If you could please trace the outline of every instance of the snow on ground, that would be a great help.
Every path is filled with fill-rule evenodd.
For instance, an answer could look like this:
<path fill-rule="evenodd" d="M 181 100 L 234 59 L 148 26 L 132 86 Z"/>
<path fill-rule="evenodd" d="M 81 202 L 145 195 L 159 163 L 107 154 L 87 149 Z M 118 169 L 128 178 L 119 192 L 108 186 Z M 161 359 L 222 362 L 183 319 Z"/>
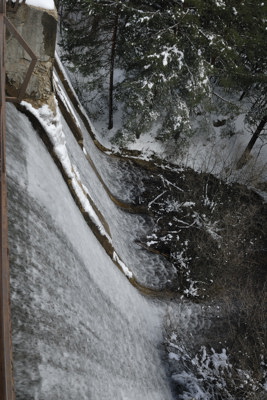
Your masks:
<path fill-rule="evenodd" d="M 251 157 L 246 165 L 240 169 L 236 169 L 236 164 L 244 151 L 251 137 L 252 133 L 244 122 L 244 115 L 240 114 L 234 122 L 235 128 L 235 133 L 231 136 L 224 134 L 223 128 L 219 128 L 213 127 L 211 133 L 205 137 L 201 134 L 193 137 L 184 155 L 183 154 L 180 158 L 178 154 L 177 160 L 184 165 L 192 168 L 197 171 L 212 173 L 228 182 L 238 182 L 253 186 L 257 181 L 267 181 L 267 140 L 263 136 L 259 138 L 251 152 Z"/>
<path fill-rule="evenodd" d="M 184 147 L 173 142 L 165 143 L 157 139 L 159 127 L 156 122 L 149 132 L 142 133 L 139 139 L 132 137 L 122 145 L 127 149 L 142 153 L 137 157 L 147 160 L 154 156 L 178 165 L 192 168 L 196 171 L 210 173 L 229 182 L 239 182 L 254 187 L 254 183 L 267 181 L 267 138 L 263 131 L 250 153 L 250 158 L 245 166 L 237 171 L 236 164 L 250 140 L 256 128 L 245 123 L 245 113 L 248 106 L 245 102 L 240 111 L 235 117 L 230 117 L 230 113 L 222 114 L 212 112 L 204 117 L 196 117 L 190 121 L 194 132 L 193 136 L 188 138 L 187 143 Z M 102 145 L 114 152 L 119 152 L 120 148 L 114 142 L 115 133 L 122 128 L 122 105 L 118 102 L 113 116 L 114 126 L 111 130 L 107 130 L 107 113 L 103 112 L 97 118 L 89 121 L 95 136 Z M 68 74 L 64 73 L 71 87 L 70 80 L 67 75 L 81 87 L 83 99 L 89 105 L 88 93 L 82 88 L 86 88 L 86 80 L 77 74 L 68 70 Z M 119 77 L 118 82 L 124 74 L 120 69 L 116 73 Z M 224 121 L 220 127 L 215 126 L 217 121 Z M 91 112 L 95 114 L 94 103 L 90 103 L 92 108 Z M 59 54 L 62 49 L 58 48 Z"/>
<path fill-rule="evenodd" d="M 205 121 L 197 117 L 192 123 L 192 127 L 194 131 L 194 135 L 188 139 L 185 146 L 170 142 L 165 143 L 157 139 L 158 126 L 155 124 L 152 129 L 148 132 L 141 134 L 140 138 L 125 143 L 125 148 L 142 153 L 137 157 L 147 160 L 154 156 L 178 165 L 188 167 L 194 169 L 195 171 L 211 173 L 227 182 L 238 182 L 253 187 L 259 182 L 267 182 L 267 139 L 266 134 L 262 133 L 256 142 L 251 152 L 248 162 L 241 169 L 237 169 L 236 165 L 240 157 L 243 153 L 257 126 L 248 126 L 245 122 L 245 114 L 241 112 L 238 116 L 230 120 L 228 115 L 210 114 Z M 113 138 L 116 132 L 117 127 L 121 126 L 121 111 L 119 110 L 114 113 L 114 128 L 108 131 L 106 121 L 102 117 L 92 123 L 94 132 L 97 138 L 105 147 L 110 148 L 114 151 L 119 151 L 119 147 L 114 145 Z M 226 120 L 225 124 L 219 127 L 212 125 L 221 120 Z"/>
<path fill-rule="evenodd" d="M 201 129 L 201 121 L 194 121 L 194 128 L 196 128 L 196 133 L 190 138 L 184 147 L 178 146 L 174 143 L 164 143 L 156 139 L 158 128 L 156 124 L 151 131 L 146 133 L 141 134 L 140 138 L 125 143 L 124 147 L 130 150 L 140 152 L 139 158 L 146 160 L 150 159 L 154 156 L 180 166 L 188 167 L 200 172 L 205 172 L 210 173 L 224 180 L 229 183 L 234 182 L 242 183 L 253 188 L 260 182 L 267 182 L 267 140 L 266 135 L 260 135 L 251 152 L 248 162 L 241 169 L 237 169 L 236 165 L 240 157 L 244 151 L 251 138 L 252 134 L 256 127 L 249 128 L 244 122 L 245 114 L 241 114 L 225 126 L 219 127 L 214 127 L 213 122 L 225 116 L 215 115 L 211 115 L 208 126 Z M 99 118 L 97 122 L 91 122 L 92 129 L 96 137 L 106 148 L 110 148 L 112 152 L 119 152 L 120 150 L 118 146 L 114 144 L 113 139 L 116 129 L 108 130 L 105 119 Z M 118 126 L 117 121 L 120 117 L 121 112 L 119 110 L 114 116 L 114 127 Z"/>
<path fill-rule="evenodd" d="M 195 135 L 189 140 L 189 144 L 180 152 L 171 150 L 163 143 L 155 139 L 155 134 L 148 133 L 142 134 L 140 138 L 131 143 L 126 147 L 132 150 L 137 150 L 141 152 L 141 158 L 145 159 L 149 159 L 154 155 L 178 165 L 182 165 L 194 169 L 195 171 L 211 173 L 229 182 L 237 181 L 252 186 L 258 181 L 267 181 L 267 139 L 262 136 L 257 141 L 251 152 L 251 157 L 247 164 L 240 170 L 236 170 L 236 164 L 239 158 L 245 149 L 251 137 L 251 133 L 244 123 L 244 115 L 240 115 L 236 120 L 237 132 L 231 137 L 223 135 L 222 129 L 214 127 L 210 133 L 206 136 L 201 133 Z M 101 127 L 99 131 L 105 131 Z M 106 146 L 112 146 L 106 142 Z M 100 139 L 103 140 L 102 134 Z"/>
<path fill-rule="evenodd" d="M 54 0 L 26 0 L 26 4 L 32 6 L 36 7 L 50 10 L 54 10 L 55 8 Z M 24 0 L 20 0 L 19 3 L 22 3 L 23 1 Z M 13 3 L 17 2 L 15 1 L 17 0 L 12 0 Z"/>

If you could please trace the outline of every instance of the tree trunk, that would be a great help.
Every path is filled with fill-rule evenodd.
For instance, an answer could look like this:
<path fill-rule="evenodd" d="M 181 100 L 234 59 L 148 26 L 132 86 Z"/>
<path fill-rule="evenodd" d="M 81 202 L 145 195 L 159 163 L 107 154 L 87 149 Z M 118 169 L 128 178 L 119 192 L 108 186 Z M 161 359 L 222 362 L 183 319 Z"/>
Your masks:
<path fill-rule="evenodd" d="M 114 67 L 115 63 L 116 47 L 117 38 L 118 24 L 120 10 L 117 6 L 116 13 L 114 23 L 112 38 L 111 54 L 110 61 L 110 71 L 109 92 L 109 116 L 108 129 L 112 129 L 113 127 L 113 102 L 114 82 Z"/>
<path fill-rule="evenodd" d="M 262 130 L 264 129 L 265 125 L 267 122 L 267 115 L 265 115 L 260 122 L 247 146 L 237 163 L 237 169 L 241 169 L 247 162 L 251 151 Z"/>

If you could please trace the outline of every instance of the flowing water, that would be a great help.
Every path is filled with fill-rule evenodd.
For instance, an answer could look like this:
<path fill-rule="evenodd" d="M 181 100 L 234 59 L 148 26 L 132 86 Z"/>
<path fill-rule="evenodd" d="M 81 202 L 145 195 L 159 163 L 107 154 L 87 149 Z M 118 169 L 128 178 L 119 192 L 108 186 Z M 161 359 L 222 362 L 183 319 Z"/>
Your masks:
<path fill-rule="evenodd" d="M 17 111 L 13 105 L 9 105 L 7 115 L 7 151 L 10 261 L 11 269 L 11 295 L 13 334 L 15 387 L 17 400 L 105 400 L 167 400 L 172 398 L 165 366 L 162 360 L 162 322 L 165 308 L 157 302 L 143 298 L 113 263 L 90 230 L 76 205 L 62 176 L 42 141 L 25 115 Z M 89 165 L 81 155 L 75 141 L 66 127 L 68 148 L 93 198 L 108 220 L 117 249 L 132 266 L 135 262 L 134 253 L 126 249 L 123 227 L 133 222 L 126 219 L 122 224 L 117 220 L 126 216 L 120 210 L 114 211 L 114 206 L 106 195 Z M 99 155 L 94 160 L 101 170 L 106 168 Z M 142 217 L 132 216 L 137 221 L 136 226 L 142 227 Z"/>
<path fill-rule="evenodd" d="M 136 242 L 136 241 L 150 232 L 152 223 L 147 216 L 126 213 L 125 211 L 119 209 L 113 202 L 109 200 L 102 185 L 100 184 L 97 176 L 92 170 L 88 174 L 88 162 L 72 133 L 67 125 L 62 118 L 64 132 L 66 136 L 70 158 L 79 171 L 82 180 L 85 184 L 89 191 L 90 195 L 99 209 L 105 217 L 110 227 L 113 241 L 118 252 L 122 259 L 133 272 L 141 284 L 152 288 L 161 289 L 165 285 L 167 281 L 172 279 L 176 272 L 168 262 L 157 254 L 153 254 L 143 250 Z M 80 124 L 83 131 L 84 143 L 87 152 L 110 191 L 119 198 L 127 202 L 131 202 L 138 195 L 139 191 L 143 191 L 142 173 L 132 165 L 119 159 L 113 158 L 104 154 L 96 148 L 91 138 L 80 120 Z"/>

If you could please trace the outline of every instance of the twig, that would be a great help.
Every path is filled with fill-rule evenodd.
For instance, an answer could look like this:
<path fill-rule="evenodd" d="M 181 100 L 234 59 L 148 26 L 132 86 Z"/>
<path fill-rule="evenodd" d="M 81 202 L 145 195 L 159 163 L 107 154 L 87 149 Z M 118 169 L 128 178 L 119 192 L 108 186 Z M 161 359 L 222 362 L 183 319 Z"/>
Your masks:
<path fill-rule="evenodd" d="M 220 96 L 220 95 L 213 91 L 213 94 L 217 97 L 224 101 L 225 102 L 226 102 L 234 106 L 236 106 L 236 104 Z"/>
<path fill-rule="evenodd" d="M 165 191 L 160 194 L 153 199 L 148 205 L 148 208 L 150 208 L 153 203 L 159 198 L 164 195 L 167 191 L 166 189 Z"/>

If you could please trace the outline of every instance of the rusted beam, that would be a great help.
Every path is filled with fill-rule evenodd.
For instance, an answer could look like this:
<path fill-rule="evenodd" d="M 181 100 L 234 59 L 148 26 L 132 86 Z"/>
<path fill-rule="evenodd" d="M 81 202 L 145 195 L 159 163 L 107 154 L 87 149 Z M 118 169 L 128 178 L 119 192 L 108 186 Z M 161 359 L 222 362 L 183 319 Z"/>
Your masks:
<path fill-rule="evenodd" d="M 5 101 L 4 92 L 5 84 L 4 79 L 2 75 L 2 69 L 4 69 L 4 54 L 5 34 L 5 25 L 4 21 L 5 15 L 5 4 L 3 0 L 0 0 L 0 66 L 1 70 L 0 83 L 0 105 L 1 107 L 4 101 Z"/>
<path fill-rule="evenodd" d="M 6 102 L 12 102 L 14 103 L 18 102 L 18 97 L 10 97 L 6 96 Z"/>
<path fill-rule="evenodd" d="M 6 25 L 5 27 L 6 0 L 0 0 L 0 88 L 0 400 L 14 400 L 15 398 L 13 383 L 12 358 L 11 322 L 10 311 L 10 285 L 8 250 L 8 230 L 7 207 L 7 193 L 6 170 L 6 122 L 5 117 L 6 113 L 5 100 L 5 40 Z"/>

